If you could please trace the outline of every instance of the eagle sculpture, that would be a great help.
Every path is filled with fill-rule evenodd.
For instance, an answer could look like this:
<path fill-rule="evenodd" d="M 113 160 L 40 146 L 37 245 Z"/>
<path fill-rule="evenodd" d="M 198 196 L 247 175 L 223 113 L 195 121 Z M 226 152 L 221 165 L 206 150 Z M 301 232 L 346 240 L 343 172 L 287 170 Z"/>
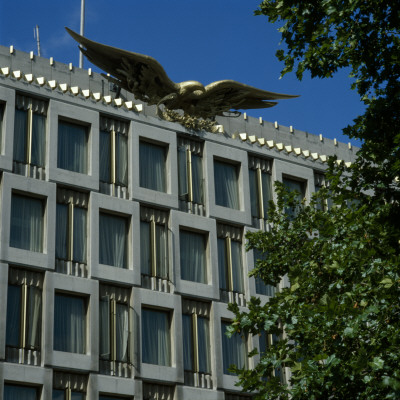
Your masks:
<path fill-rule="evenodd" d="M 135 98 L 151 105 L 157 105 L 158 112 L 161 104 L 169 111 L 182 110 L 185 115 L 195 119 L 213 120 L 216 116 L 220 116 L 231 110 L 248 109 L 258 109 L 271 107 L 277 104 L 274 100 L 281 99 L 290 99 L 298 96 L 276 93 L 262 90 L 231 80 L 222 80 L 211 83 L 206 86 L 197 81 L 185 81 L 177 84 L 170 79 L 159 62 L 152 57 L 116 48 L 92 41 L 67 28 L 69 34 L 81 45 L 79 48 L 88 60 L 111 75 L 108 79 L 123 88 L 134 94 Z"/>

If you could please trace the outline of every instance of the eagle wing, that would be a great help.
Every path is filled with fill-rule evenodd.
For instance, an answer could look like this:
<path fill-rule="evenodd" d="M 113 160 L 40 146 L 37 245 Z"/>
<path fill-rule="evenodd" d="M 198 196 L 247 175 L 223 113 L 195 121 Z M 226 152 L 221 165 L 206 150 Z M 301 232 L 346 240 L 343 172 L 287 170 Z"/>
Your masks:
<path fill-rule="evenodd" d="M 270 100 L 287 99 L 298 97 L 297 95 L 290 95 L 266 91 L 232 80 L 223 80 L 211 83 L 205 87 L 205 92 L 199 96 L 196 106 L 196 112 L 200 115 L 206 117 L 217 115 L 221 115 L 229 110 L 248 109 L 258 109 L 272 107 L 278 103 Z"/>
<path fill-rule="evenodd" d="M 79 48 L 89 61 L 103 70 L 111 74 L 115 78 L 110 80 L 114 81 L 121 87 L 133 93 L 136 98 L 149 104 L 157 104 L 159 100 L 170 94 L 179 90 L 178 84 L 172 82 L 159 62 L 152 57 L 116 48 L 92 41 L 80 35 L 66 27 L 67 32 L 80 44 Z"/>

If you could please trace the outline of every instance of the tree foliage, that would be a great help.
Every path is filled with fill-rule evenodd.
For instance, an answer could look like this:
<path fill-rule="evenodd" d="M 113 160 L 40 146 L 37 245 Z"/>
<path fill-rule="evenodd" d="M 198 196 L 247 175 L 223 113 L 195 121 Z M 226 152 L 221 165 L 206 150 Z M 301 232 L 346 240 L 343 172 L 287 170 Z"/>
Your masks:
<path fill-rule="evenodd" d="M 262 252 L 267 256 L 258 261 L 252 274 L 260 276 L 267 284 L 275 285 L 286 275 L 292 286 L 282 290 L 265 304 L 252 297 L 246 312 L 231 303 L 230 308 L 236 315 L 230 331 L 256 335 L 263 331 L 280 335 L 281 339 L 276 345 L 263 350 L 258 363 L 250 370 L 235 369 L 244 390 L 257 392 L 260 399 L 400 399 L 400 245 L 399 179 L 400 171 L 400 4 L 382 0 L 265 0 L 256 13 L 266 15 L 271 22 L 281 21 L 280 31 L 287 48 L 276 53 L 284 64 L 283 74 L 294 70 L 300 80 L 306 70 L 314 77 L 331 77 L 339 68 L 350 67 L 353 85 L 366 105 L 366 111 L 344 130 L 348 135 L 363 140 L 357 161 L 347 169 L 330 158 L 327 179 L 331 186 L 314 195 L 310 205 L 303 204 L 296 218 L 287 218 L 285 207 L 296 207 L 296 196 L 286 191 L 281 184 L 276 183 L 277 203 L 269 208 L 269 231 L 248 234 L 248 247 Z M 275 368 L 290 367 L 291 377 L 288 385 L 271 376 Z M 322 211 L 317 203 L 332 198 L 333 208 Z"/>

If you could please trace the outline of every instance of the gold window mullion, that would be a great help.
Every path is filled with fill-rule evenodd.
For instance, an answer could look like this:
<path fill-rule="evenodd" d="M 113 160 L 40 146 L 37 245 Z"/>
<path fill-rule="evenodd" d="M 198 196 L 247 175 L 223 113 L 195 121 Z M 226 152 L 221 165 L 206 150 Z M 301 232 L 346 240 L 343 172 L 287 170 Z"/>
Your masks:
<path fill-rule="evenodd" d="M 27 318 L 27 292 L 28 288 L 26 283 L 24 283 L 21 288 L 21 314 L 20 319 L 21 317 L 20 324 L 21 329 L 20 334 L 20 347 L 24 349 L 26 345 L 26 336 L 27 322 L 26 324 Z"/>
<path fill-rule="evenodd" d="M 228 283 L 228 287 L 229 291 L 233 291 L 233 276 L 232 263 L 231 244 L 231 239 L 232 238 L 228 237 L 226 239 L 226 247 L 227 263 Z"/>
<path fill-rule="evenodd" d="M 66 400 L 71 400 L 72 396 L 71 391 L 70 382 L 68 382 L 68 385 L 66 389 Z"/>
<path fill-rule="evenodd" d="M 187 175 L 188 195 L 188 201 L 191 202 L 193 201 L 193 194 L 192 175 L 192 161 L 191 150 L 189 149 L 186 150 L 187 160 Z"/>
<path fill-rule="evenodd" d="M 258 193 L 259 207 L 260 219 L 264 219 L 264 203 L 263 199 L 262 180 L 262 173 L 261 168 L 257 168 L 257 175 Z"/>
<path fill-rule="evenodd" d="M 192 315 L 192 329 L 193 337 L 192 339 L 193 341 L 194 369 L 195 372 L 199 372 L 199 358 L 198 337 L 198 327 L 197 314 L 195 313 L 193 314 Z"/>
<path fill-rule="evenodd" d="M 116 133 L 114 128 L 113 127 L 111 133 L 110 131 L 111 141 L 111 183 L 114 184 L 116 183 L 116 156 L 115 158 L 116 152 L 115 153 L 116 147 Z"/>
<path fill-rule="evenodd" d="M 68 260 L 71 261 L 73 260 L 73 239 L 74 233 L 73 235 L 74 229 L 74 222 L 73 224 L 74 218 L 74 207 L 72 203 L 68 203 L 68 232 Z"/>
<path fill-rule="evenodd" d="M 156 241 L 156 224 L 154 218 L 153 218 L 150 223 L 151 243 L 151 261 L 152 275 L 153 277 L 157 276 L 157 262 Z"/>

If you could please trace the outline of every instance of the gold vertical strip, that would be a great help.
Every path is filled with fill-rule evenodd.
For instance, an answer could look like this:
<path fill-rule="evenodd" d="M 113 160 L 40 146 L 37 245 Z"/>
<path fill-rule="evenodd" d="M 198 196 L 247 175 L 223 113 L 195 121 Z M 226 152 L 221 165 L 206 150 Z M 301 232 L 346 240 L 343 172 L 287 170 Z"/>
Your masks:
<path fill-rule="evenodd" d="M 198 331 L 197 314 L 195 313 L 193 314 L 192 315 L 192 330 L 193 338 L 192 336 L 193 344 L 194 365 L 194 368 L 195 372 L 199 372 L 199 358 L 198 337 Z"/>
<path fill-rule="evenodd" d="M 232 238 L 228 237 L 226 239 L 226 252 L 227 256 L 228 282 L 228 287 L 229 291 L 233 291 L 233 276 L 232 263 L 231 244 L 231 239 Z"/>
<path fill-rule="evenodd" d="M 110 137 L 111 143 L 111 183 L 114 184 L 116 183 L 116 161 L 115 157 L 116 151 L 115 153 L 116 147 L 116 133 L 113 127 L 112 130 L 110 134 L 111 138 Z"/>
<path fill-rule="evenodd" d="M 68 203 L 68 227 L 69 225 L 68 234 L 68 260 L 71 261 L 73 260 L 73 243 L 74 233 L 73 235 L 74 230 L 74 226 L 73 222 L 74 218 L 74 207 L 72 203 Z"/>
<path fill-rule="evenodd" d="M 156 267 L 157 263 L 156 242 L 156 224 L 154 218 L 153 218 L 150 223 L 151 243 L 151 259 L 152 275 L 153 277 L 157 276 L 157 269 Z"/>
<path fill-rule="evenodd" d="M 262 173 L 261 168 L 257 168 L 257 175 L 258 193 L 259 207 L 260 219 L 264 219 L 264 204 L 263 200 Z"/>
<path fill-rule="evenodd" d="M 193 201 L 193 192 L 192 173 L 192 158 L 191 151 L 190 149 L 186 149 L 187 161 L 187 174 L 188 194 L 188 201 L 191 202 Z"/>
<path fill-rule="evenodd" d="M 68 385 L 66 389 L 66 398 L 67 400 L 71 400 L 72 398 L 71 388 L 71 384 L 69 380 Z"/>
<path fill-rule="evenodd" d="M 21 326 L 20 335 L 20 342 L 21 348 L 25 349 L 26 343 L 26 334 L 27 322 L 26 324 L 27 318 L 27 285 L 28 284 L 24 283 L 21 288 L 21 313 L 20 328 Z"/>

